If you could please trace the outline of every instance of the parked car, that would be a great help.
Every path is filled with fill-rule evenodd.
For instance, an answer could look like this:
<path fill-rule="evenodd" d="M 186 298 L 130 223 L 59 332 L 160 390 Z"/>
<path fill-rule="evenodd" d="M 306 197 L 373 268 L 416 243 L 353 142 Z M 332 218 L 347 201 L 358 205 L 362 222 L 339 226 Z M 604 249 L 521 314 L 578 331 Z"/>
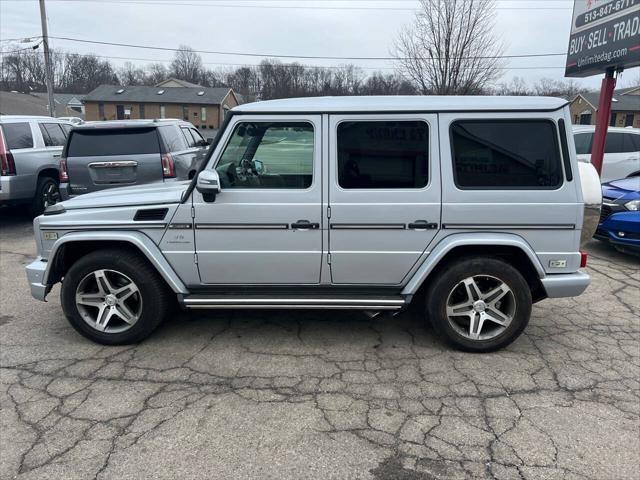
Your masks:
<path fill-rule="evenodd" d="M 90 122 L 79 126 L 74 126 L 60 161 L 60 176 L 62 199 L 68 199 L 77 195 L 115 187 L 192 178 L 200 164 L 204 159 L 208 145 L 192 124 L 178 120 L 131 120 L 125 121 Z"/>
<path fill-rule="evenodd" d="M 620 251 L 640 255 L 640 177 L 633 177 L 602 184 L 603 203 L 600 220 L 595 236 L 596 238 L 609 243 Z"/>
<path fill-rule="evenodd" d="M 577 162 L 570 126 L 570 112 L 564 100 L 540 97 L 346 97 L 278 100 L 241 105 L 230 112 L 208 158 L 192 181 L 149 185 L 92 193 L 53 206 L 34 222 L 39 257 L 26 268 L 33 296 L 41 301 L 62 278 L 62 307 L 72 326 L 88 338 L 107 345 L 141 341 L 153 331 L 176 301 L 186 309 L 270 308 L 361 309 L 369 312 L 400 311 L 413 302 L 425 301 L 425 316 L 449 343 L 464 350 L 484 352 L 502 348 L 517 338 L 528 323 L 533 301 L 579 295 L 587 288 L 591 277 L 579 268 L 586 266 L 586 254 L 580 252 L 580 241 L 592 238 L 599 216 L 601 193 L 599 179 L 592 165 Z"/>
<path fill-rule="evenodd" d="M 640 129 L 630 128 L 616 128 L 610 127 L 607 134 L 601 179 L 603 183 L 622 178 L 640 175 Z M 579 161 L 590 162 L 593 137 L 595 126 L 574 126 L 575 143 Z"/>
<path fill-rule="evenodd" d="M 74 125 L 80 125 L 84 123 L 84 121 L 82 118 L 78 117 L 57 117 L 61 120 L 67 121 L 73 124 Z"/>
<path fill-rule="evenodd" d="M 27 204 L 33 217 L 41 214 L 47 206 L 54 204 L 59 199 L 58 172 L 58 162 L 71 125 L 69 122 L 54 118 L 42 116 L 22 116 L 2 115 L 0 119 L 0 205 L 9 204 Z"/>

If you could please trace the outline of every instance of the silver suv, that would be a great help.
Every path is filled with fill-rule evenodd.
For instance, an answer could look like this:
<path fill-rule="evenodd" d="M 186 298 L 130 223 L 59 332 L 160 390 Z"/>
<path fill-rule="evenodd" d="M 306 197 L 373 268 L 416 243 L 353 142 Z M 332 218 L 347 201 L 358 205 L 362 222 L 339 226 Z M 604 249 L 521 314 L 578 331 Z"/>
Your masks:
<path fill-rule="evenodd" d="M 39 257 L 26 268 L 33 296 L 43 301 L 54 284 L 62 282 L 61 301 L 66 316 L 77 331 L 100 344 L 120 344 L 140 341 L 154 330 L 175 302 L 187 309 L 275 308 L 280 309 L 355 309 L 370 312 L 399 312 L 415 302 L 438 334 L 459 349 L 484 352 L 501 348 L 516 339 L 528 323 L 533 303 L 548 297 L 579 296 L 587 287 L 591 278 L 583 271 L 587 256 L 580 252 L 581 239 L 590 238 L 596 227 L 601 199 L 598 177 L 591 164 L 578 164 L 570 128 L 570 113 L 565 101 L 553 98 L 465 97 L 344 97 L 267 101 L 236 107 L 226 120 L 197 176 L 190 182 L 117 189 L 87 195 L 50 207 L 34 224 Z"/>
<path fill-rule="evenodd" d="M 77 195 L 115 187 L 192 178 L 205 157 L 208 143 L 191 123 L 179 120 L 169 119 L 165 120 L 138 120 L 91 122 L 75 126 L 71 133 L 60 162 L 61 197 L 66 200 Z"/>
<path fill-rule="evenodd" d="M 58 162 L 69 131 L 72 125 L 68 121 L 44 116 L 0 116 L 0 204 L 27 204 L 33 216 L 40 215 L 46 207 L 55 203 L 59 199 L 58 178 Z"/>

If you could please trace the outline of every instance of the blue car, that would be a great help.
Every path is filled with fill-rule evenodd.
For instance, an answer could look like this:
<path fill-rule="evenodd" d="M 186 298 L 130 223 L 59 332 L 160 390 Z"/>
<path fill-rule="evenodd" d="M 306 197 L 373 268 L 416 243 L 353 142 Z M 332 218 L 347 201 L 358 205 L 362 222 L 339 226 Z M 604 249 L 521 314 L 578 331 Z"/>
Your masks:
<path fill-rule="evenodd" d="M 606 183 L 602 185 L 603 202 L 600 220 L 595 236 L 599 240 L 606 241 L 622 252 L 640 255 L 640 177 L 632 177 Z"/>

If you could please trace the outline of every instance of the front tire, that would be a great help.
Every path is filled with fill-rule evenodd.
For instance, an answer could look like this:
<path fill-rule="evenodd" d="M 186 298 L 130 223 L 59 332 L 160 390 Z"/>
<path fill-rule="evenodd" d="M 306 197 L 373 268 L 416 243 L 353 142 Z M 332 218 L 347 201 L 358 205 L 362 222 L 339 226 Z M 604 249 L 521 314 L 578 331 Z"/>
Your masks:
<path fill-rule="evenodd" d="M 457 349 L 472 352 L 488 352 L 498 350 L 512 343 L 522 332 L 528 323 L 532 307 L 531 291 L 528 284 L 519 271 L 501 259 L 495 258 L 467 257 L 447 265 L 427 290 L 426 308 L 428 317 L 438 335 Z"/>
<path fill-rule="evenodd" d="M 122 345 L 136 343 L 148 337 L 163 320 L 170 306 L 168 289 L 159 274 L 139 255 L 133 252 L 112 250 L 102 250 L 88 254 L 73 264 L 66 274 L 62 283 L 61 300 L 64 313 L 74 329 L 87 338 L 103 345 Z"/>

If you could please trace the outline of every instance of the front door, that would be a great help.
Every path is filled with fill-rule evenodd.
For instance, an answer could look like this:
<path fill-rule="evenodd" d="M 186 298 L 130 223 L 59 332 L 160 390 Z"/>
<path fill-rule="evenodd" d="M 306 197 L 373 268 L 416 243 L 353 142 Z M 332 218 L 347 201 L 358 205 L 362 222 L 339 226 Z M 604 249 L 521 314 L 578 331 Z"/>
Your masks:
<path fill-rule="evenodd" d="M 279 115 L 274 117 L 239 115 L 233 119 L 207 168 L 216 168 L 220 176 L 221 192 L 213 202 L 206 202 L 196 190 L 193 194 L 194 220 L 198 268 L 202 284 L 229 284 L 252 285 L 279 284 L 319 284 L 322 254 L 321 155 L 321 117 L 317 115 Z"/>
<path fill-rule="evenodd" d="M 383 114 L 377 115 L 331 115 L 329 122 L 330 141 L 329 154 L 329 244 L 331 279 L 334 284 L 357 284 L 400 285 L 440 229 L 441 194 L 437 114 Z"/>

